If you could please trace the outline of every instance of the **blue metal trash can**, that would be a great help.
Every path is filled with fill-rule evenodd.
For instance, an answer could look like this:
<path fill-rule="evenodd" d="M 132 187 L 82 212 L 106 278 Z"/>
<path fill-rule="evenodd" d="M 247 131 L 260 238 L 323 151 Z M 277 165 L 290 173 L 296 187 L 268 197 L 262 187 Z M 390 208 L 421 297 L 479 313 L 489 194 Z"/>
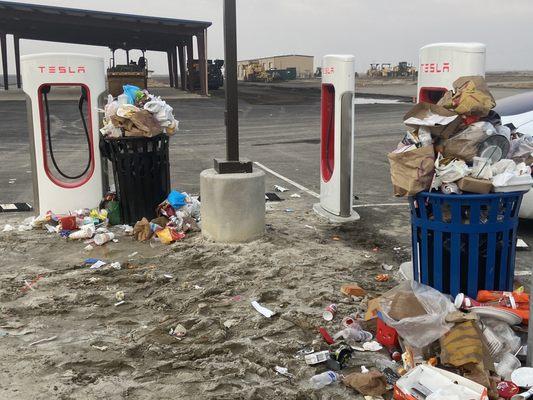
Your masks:
<path fill-rule="evenodd" d="M 518 214 L 524 192 L 496 193 L 481 195 L 475 194 L 449 195 L 438 193 L 421 192 L 415 196 L 409 198 L 411 215 L 413 267 L 414 279 L 440 291 L 454 296 L 462 292 L 475 299 L 479 289 L 512 291 L 513 287 L 516 242 L 517 238 Z"/>

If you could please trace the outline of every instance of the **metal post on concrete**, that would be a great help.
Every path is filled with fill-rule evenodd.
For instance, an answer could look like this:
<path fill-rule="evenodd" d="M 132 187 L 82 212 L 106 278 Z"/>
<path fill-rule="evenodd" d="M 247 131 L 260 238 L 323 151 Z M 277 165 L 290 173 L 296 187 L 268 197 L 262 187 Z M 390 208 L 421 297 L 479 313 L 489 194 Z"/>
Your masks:
<path fill-rule="evenodd" d="M 181 90 L 186 91 L 187 89 L 187 85 L 186 68 L 185 55 L 184 46 L 181 42 L 177 47 L 178 51 L 179 70 Z M 177 80 L 177 75 L 176 78 Z"/>
<path fill-rule="evenodd" d="M 172 51 L 172 71 L 174 78 L 173 83 L 174 81 L 174 83 L 173 87 L 177 89 L 178 87 L 178 62 L 177 57 L 178 57 L 177 53 L 177 49 L 175 46 Z"/>
<path fill-rule="evenodd" d="M 186 70 L 187 82 L 188 90 L 192 92 L 194 89 L 193 84 L 192 73 L 191 75 L 192 70 L 192 66 L 194 59 L 193 45 L 193 41 L 192 36 L 191 36 L 187 38 L 186 49 L 187 58 L 186 65 Z"/>
<path fill-rule="evenodd" d="M 126 49 L 126 64 L 129 65 L 130 61 L 129 53 L 129 49 Z"/>
<path fill-rule="evenodd" d="M 239 159 L 238 123 L 237 63 L 236 40 L 236 0 L 224 0 L 224 30 L 226 73 L 226 146 L 227 160 L 214 159 L 214 169 L 203 170 L 200 176 L 201 209 L 202 221 L 202 234 L 206 237 L 219 242 L 244 242 L 261 237 L 265 231 L 265 206 L 264 195 L 265 175 L 263 171 L 259 169 L 254 172 L 250 161 Z"/>
<path fill-rule="evenodd" d="M 206 34 L 205 29 L 202 34 L 197 35 L 198 56 L 199 68 L 200 89 L 202 95 L 207 96 L 208 94 L 208 75 L 206 53 L 206 42 L 205 38 Z"/>
<path fill-rule="evenodd" d="M 2 69 L 4 84 L 4 89 L 7 90 L 9 89 L 8 76 L 7 49 L 6 36 L 6 34 L 4 33 L 0 33 L 0 43 L 2 59 Z"/>
<path fill-rule="evenodd" d="M 172 50 L 170 50 L 168 51 L 167 52 L 168 71 L 169 77 L 169 85 L 170 87 L 174 87 L 174 78 L 173 65 L 172 54 Z"/>
<path fill-rule="evenodd" d="M 17 88 L 21 89 L 21 82 L 20 63 L 20 49 L 19 45 L 20 39 L 18 36 L 14 36 L 14 44 L 15 60 L 16 74 Z"/>
<path fill-rule="evenodd" d="M 219 173 L 237 173 L 252 172 L 252 165 L 251 161 L 245 160 L 240 161 L 239 156 L 239 138 L 238 115 L 238 97 L 237 74 L 237 43 L 236 20 L 236 0 L 224 0 L 224 45 L 225 67 L 225 87 L 226 109 L 225 113 L 226 135 L 226 160 L 215 159 L 215 170 Z"/>

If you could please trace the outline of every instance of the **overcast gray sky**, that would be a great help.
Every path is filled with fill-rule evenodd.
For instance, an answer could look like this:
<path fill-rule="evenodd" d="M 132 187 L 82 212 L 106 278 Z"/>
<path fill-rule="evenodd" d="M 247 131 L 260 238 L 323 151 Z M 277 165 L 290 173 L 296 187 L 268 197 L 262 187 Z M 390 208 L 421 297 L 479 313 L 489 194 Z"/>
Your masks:
<path fill-rule="evenodd" d="M 533 70 L 533 1 L 527 0 L 269 0 L 237 0 L 238 36 L 238 59 L 244 59 L 281 54 L 307 54 L 315 56 L 315 64 L 320 65 L 322 56 L 329 53 L 347 53 L 356 55 L 357 71 L 367 70 L 369 62 L 391 62 L 406 61 L 417 62 L 418 48 L 429 43 L 447 41 L 478 41 L 487 44 L 487 70 Z M 211 21 L 213 25 L 208 31 L 208 58 L 223 58 L 222 0 L 51 0 L 33 0 L 27 3 L 90 9 L 106 11 Z M 48 51 L 73 51 L 101 55 L 108 59 L 111 53 L 105 48 L 30 41 L 21 41 L 21 53 L 26 54 Z M 158 73 L 167 73 L 166 55 L 160 53 L 149 53 L 150 67 Z M 13 74 L 12 40 L 9 40 L 10 70 Z"/>

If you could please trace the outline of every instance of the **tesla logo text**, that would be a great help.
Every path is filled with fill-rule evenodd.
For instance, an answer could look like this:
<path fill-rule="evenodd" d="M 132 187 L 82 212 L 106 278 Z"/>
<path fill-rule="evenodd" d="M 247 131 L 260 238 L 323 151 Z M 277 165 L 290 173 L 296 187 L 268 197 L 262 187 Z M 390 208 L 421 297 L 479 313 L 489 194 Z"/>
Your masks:
<path fill-rule="evenodd" d="M 422 72 L 427 73 L 437 73 L 450 72 L 450 64 L 449 62 L 445 62 L 441 64 L 437 63 L 429 63 L 421 64 L 420 68 Z"/>
<path fill-rule="evenodd" d="M 334 67 L 324 67 L 322 73 L 325 75 L 333 74 L 335 72 Z"/>
<path fill-rule="evenodd" d="M 79 66 L 75 67 L 69 66 L 39 66 L 40 73 L 59 74 L 77 74 L 86 73 L 86 69 L 85 66 Z"/>

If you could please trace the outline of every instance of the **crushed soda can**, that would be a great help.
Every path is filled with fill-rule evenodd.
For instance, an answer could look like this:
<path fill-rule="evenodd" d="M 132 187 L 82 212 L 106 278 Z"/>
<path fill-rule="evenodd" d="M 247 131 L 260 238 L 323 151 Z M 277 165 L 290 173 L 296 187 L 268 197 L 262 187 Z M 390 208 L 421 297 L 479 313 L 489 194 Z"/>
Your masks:
<path fill-rule="evenodd" d="M 327 321 L 332 321 L 336 314 L 337 310 L 337 305 L 335 304 L 331 304 L 327 307 L 326 307 L 323 313 L 323 319 Z"/>

